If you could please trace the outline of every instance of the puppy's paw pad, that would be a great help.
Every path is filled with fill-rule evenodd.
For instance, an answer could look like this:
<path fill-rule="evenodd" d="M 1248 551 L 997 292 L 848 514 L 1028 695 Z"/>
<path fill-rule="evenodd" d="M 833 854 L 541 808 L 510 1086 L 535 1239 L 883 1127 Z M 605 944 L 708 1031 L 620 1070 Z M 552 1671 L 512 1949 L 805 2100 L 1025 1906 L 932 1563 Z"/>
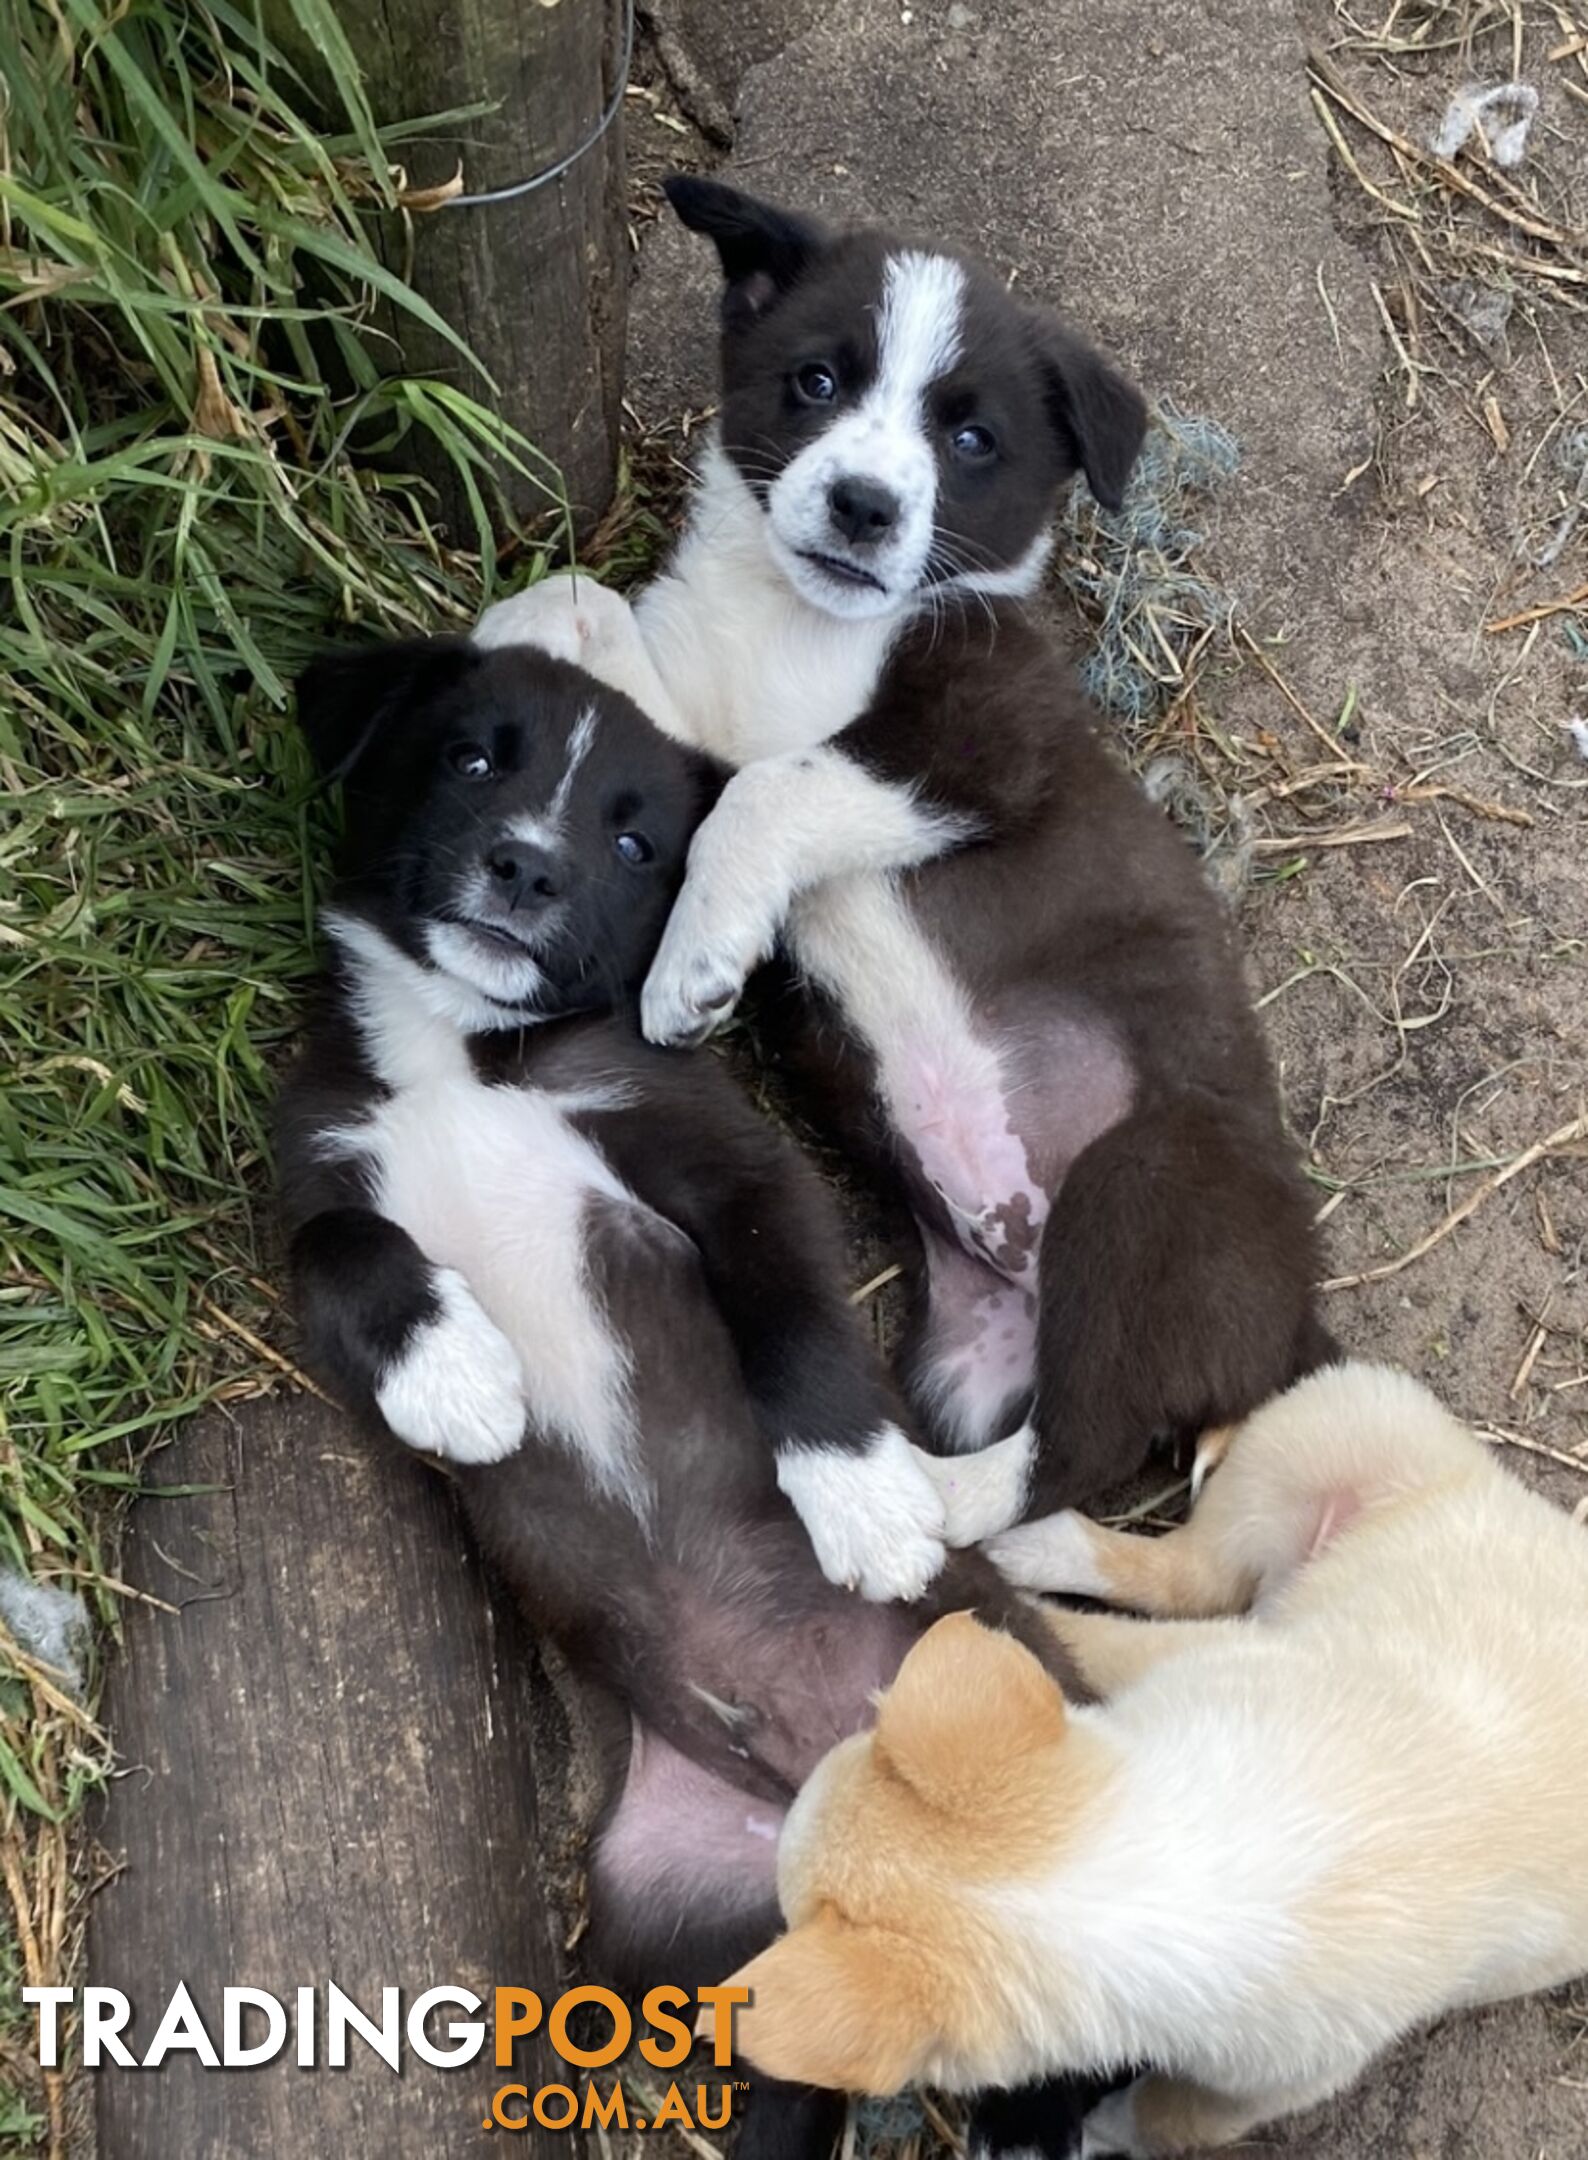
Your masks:
<path fill-rule="evenodd" d="M 886 1425 L 862 1452 L 828 1447 L 788 1449 L 778 1459 L 778 1482 L 800 1515 L 825 1577 L 876 1602 L 912 1602 L 921 1596 L 946 1562 L 944 1510 L 937 1488 L 920 1464 L 920 1458 L 897 1428 Z"/>
<path fill-rule="evenodd" d="M 432 1281 L 441 1309 L 414 1332 L 400 1356 L 387 1368 L 376 1389 L 376 1402 L 389 1428 L 410 1446 L 461 1464 L 487 1464 L 512 1454 L 523 1440 L 526 1418 L 522 1369 L 513 1346 L 479 1306 L 463 1277 L 451 1269 L 438 1269 Z"/>

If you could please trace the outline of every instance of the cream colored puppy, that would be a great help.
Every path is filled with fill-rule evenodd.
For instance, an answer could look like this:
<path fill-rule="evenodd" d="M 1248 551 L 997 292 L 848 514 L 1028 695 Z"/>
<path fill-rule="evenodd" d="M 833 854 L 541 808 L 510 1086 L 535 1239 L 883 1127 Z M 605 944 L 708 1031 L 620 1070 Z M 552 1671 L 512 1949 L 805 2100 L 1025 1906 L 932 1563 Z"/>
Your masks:
<path fill-rule="evenodd" d="M 737 2024 L 741 2052 L 776 2076 L 883 2094 L 918 2080 L 961 2090 L 1143 2062 L 1157 2069 L 1102 2104 L 1087 2123 L 1086 2154 L 1158 2155 L 1225 2143 L 1340 2090 L 1400 2035 L 1450 2010 L 1552 1986 L 1588 1970 L 1588 1534 L 1516 1482 L 1409 1376 L 1359 1363 L 1317 1373 L 1246 1421 L 1186 1527 L 1158 1540 L 1109 1533 L 1070 1513 L 1008 1532 L 993 1547 L 1019 1582 L 1131 1604 L 1164 1620 L 1056 1612 L 1052 1623 L 1107 1702 L 1071 1708 L 1027 1651 L 962 1615 L 940 1622 L 912 1652 L 881 1704 L 876 1730 L 837 1746 L 804 1787 L 783 1835 L 779 1885 L 790 1932 L 736 1976 L 754 1991 Z"/>

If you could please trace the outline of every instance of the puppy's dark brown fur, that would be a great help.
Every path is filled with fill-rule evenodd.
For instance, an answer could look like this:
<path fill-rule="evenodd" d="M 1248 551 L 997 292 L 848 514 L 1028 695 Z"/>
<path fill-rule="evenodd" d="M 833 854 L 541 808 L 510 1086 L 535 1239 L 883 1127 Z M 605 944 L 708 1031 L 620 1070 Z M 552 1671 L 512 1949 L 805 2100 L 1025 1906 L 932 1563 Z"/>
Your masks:
<path fill-rule="evenodd" d="M 1337 1354 L 1312 1298 L 1318 1258 L 1310 1198 L 1282 1123 L 1272 1073 L 1225 916 L 1181 838 L 1102 743 L 1096 716 L 1043 636 L 1012 606 L 999 606 L 994 627 L 980 613 L 911 632 L 897 649 L 869 710 L 844 733 L 843 746 L 864 768 L 970 820 L 976 840 L 904 875 L 901 885 L 920 928 L 982 1008 L 1016 1015 L 1050 1000 L 1081 1013 L 1117 1046 L 1128 1076 L 1129 1105 L 1068 1160 L 1041 1237 L 1035 1421 L 1040 1435 L 1029 1513 L 1069 1504 L 1132 1473 L 1152 1441 L 1236 1420 L 1292 1379 Z M 880 1116 L 874 1063 L 833 998 L 787 981 L 763 1009 L 771 1041 L 814 1093 L 818 1116 L 905 1188 L 924 1227 L 947 1241 L 954 1233 L 908 1142 Z M 918 1373 L 942 1327 L 920 1270 L 910 1364 Z M 1062 1096 L 1067 1073 L 1055 1059 L 1045 1084 Z"/>

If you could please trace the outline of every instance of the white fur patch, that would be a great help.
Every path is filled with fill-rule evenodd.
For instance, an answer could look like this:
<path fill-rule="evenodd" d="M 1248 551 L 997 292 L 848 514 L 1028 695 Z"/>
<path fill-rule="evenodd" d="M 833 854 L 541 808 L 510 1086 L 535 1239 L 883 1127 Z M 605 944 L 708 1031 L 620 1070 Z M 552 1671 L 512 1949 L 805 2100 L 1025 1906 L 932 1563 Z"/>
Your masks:
<path fill-rule="evenodd" d="M 598 723 L 598 713 L 595 705 L 587 705 L 582 709 L 570 734 L 564 769 L 553 795 L 550 814 L 554 822 L 565 816 L 575 779 L 593 744 Z"/>
<path fill-rule="evenodd" d="M 897 1427 L 883 1426 L 862 1453 L 828 1446 L 784 1449 L 777 1457 L 777 1481 L 803 1522 L 825 1577 L 878 1602 L 911 1601 L 920 1596 L 945 1563 L 944 1510 L 934 1482 L 922 1466 L 923 1459 Z"/>
<path fill-rule="evenodd" d="M 522 1368 L 513 1346 L 480 1308 L 463 1277 L 451 1268 L 435 1270 L 434 1287 L 441 1303 L 441 1313 L 418 1329 L 403 1353 L 379 1379 L 376 1402 L 390 1430 L 413 1447 L 458 1463 L 481 1464 L 499 1461 L 516 1450 L 524 1436 L 526 1413 Z"/>
<path fill-rule="evenodd" d="M 565 843 L 565 819 L 578 773 L 594 742 L 599 716 L 596 706 L 588 705 L 579 714 L 568 738 L 564 765 L 549 803 L 544 811 L 533 814 L 521 814 L 508 820 L 506 830 L 510 837 L 554 854 L 561 851 Z"/>
<path fill-rule="evenodd" d="M 909 614 L 854 620 L 835 616 L 808 600 L 791 584 L 771 549 L 768 518 L 718 441 L 707 445 L 688 527 L 668 568 L 636 602 L 635 618 L 663 683 L 667 711 L 639 699 L 650 715 L 671 732 L 735 766 L 827 740 L 860 714 L 870 702 L 893 640 Z"/>
<path fill-rule="evenodd" d="M 1065 1510 L 1006 1530 L 988 1540 L 987 1553 L 1008 1580 L 1022 1588 L 1038 1592 L 1105 1597 L 1109 1587 L 1095 1557 L 1091 1524 L 1076 1510 Z"/>
<path fill-rule="evenodd" d="M 1028 1424 L 999 1441 L 971 1453 L 938 1458 L 917 1449 L 917 1458 L 938 1491 L 944 1510 L 946 1544 L 957 1548 L 979 1544 L 1017 1523 L 1028 1492 L 1037 1436 Z"/>
<path fill-rule="evenodd" d="M 921 402 L 929 385 L 957 365 L 963 350 L 962 315 L 966 279 L 963 267 L 951 258 L 915 250 L 887 258 L 879 333 L 879 368 L 866 404 L 892 408 L 900 417 L 919 417 Z"/>
<path fill-rule="evenodd" d="M 400 952 L 384 935 L 362 919 L 328 907 L 321 916 L 322 929 L 357 963 L 348 970 L 350 1000 L 361 1031 L 380 1035 L 383 1056 L 399 1078 L 410 1071 L 425 1072 L 433 1066 L 437 1041 L 449 1036 L 500 1030 L 525 1024 L 535 1016 L 531 1005 L 513 1009 L 493 1001 L 489 994 L 447 971 L 439 958 L 434 969 L 426 969 Z M 436 951 L 452 953 L 451 942 L 442 937 Z M 436 924 L 428 927 L 438 933 L 457 926 Z"/>
<path fill-rule="evenodd" d="M 962 349 L 962 313 L 966 280 L 963 267 L 948 257 L 911 250 L 886 258 L 879 322 L 876 376 L 852 412 L 841 413 L 784 467 L 768 493 L 767 512 L 772 549 L 786 577 L 811 603 L 845 620 L 889 614 L 913 598 L 925 575 L 935 536 L 938 456 L 928 430 L 925 395 L 932 382 L 955 366 Z M 835 484 L 844 478 L 878 483 L 898 499 L 899 515 L 886 537 L 854 558 L 881 581 L 882 590 L 839 584 L 806 559 L 809 553 L 846 552 L 832 530 L 829 496 Z"/>
<path fill-rule="evenodd" d="M 369 926 L 339 919 L 333 932 L 359 954 L 353 1010 L 373 1068 L 391 1091 L 362 1122 L 324 1135 L 325 1154 L 362 1160 L 368 1167 L 374 1208 L 406 1230 L 433 1265 L 455 1271 L 519 1358 L 526 1410 L 538 1433 L 577 1456 L 594 1484 L 643 1512 L 650 1502 L 632 1415 L 627 1354 L 592 1293 L 587 1266 L 585 1214 L 591 1198 L 638 1206 L 596 1148 L 569 1122 L 570 1103 L 533 1088 L 483 1085 L 475 1075 L 461 1034 L 435 1013 L 426 993 L 432 979 Z"/>
<path fill-rule="evenodd" d="M 471 642 L 483 651 L 525 645 L 582 668 L 605 684 L 627 695 L 658 724 L 674 736 L 684 733 L 651 658 L 630 603 L 583 572 L 554 575 L 488 609 L 475 627 Z"/>
<path fill-rule="evenodd" d="M 909 789 L 875 779 L 841 752 L 821 748 L 761 760 L 735 774 L 691 843 L 686 881 L 672 912 L 642 995 L 642 1023 L 648 1039 L 661 1044 L 696 1040 L 730 1012 L 750 973 L 770 952 L 796 893 L 830 878 L 870 869 L 890 871 L 915 865 L 947 849 L 970 829 L 960 820 L 922 806 Z"/>
<path fill-rule="evenodd" d="M 535 1016 L 545 978 L 532 955 L 488 950 L 461 925 L 434 921 L 425 926 L 424 941 L 437 973 L 427 978 L 423 998 L 427 1011 L 468 1032 L 488 1032 L 521 1025 Z"/>

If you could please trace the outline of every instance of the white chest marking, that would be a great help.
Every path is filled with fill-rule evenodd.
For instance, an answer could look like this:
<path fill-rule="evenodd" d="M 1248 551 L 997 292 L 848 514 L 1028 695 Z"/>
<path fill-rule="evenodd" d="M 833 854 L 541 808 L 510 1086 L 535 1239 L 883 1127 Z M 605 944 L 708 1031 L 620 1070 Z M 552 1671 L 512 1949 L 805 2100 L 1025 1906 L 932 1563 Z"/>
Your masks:
<path fill-rule="evenodd" d="M 462 1037 L 415 1002 L 414 964 L 368 932 L 359 940 L 361 964 L 355 1010 L 371 1063 L 392 1092 L 365 1121 L 324 1135 L 326 1152 L 366 1162 L 377 1212 L 404 1228 L 434 1265 L 455 1269 L 519 1356 L 529 1419 L 546 1438 L 575 1452 L 597 1486 L 642 1510 L 647 1494 L 632 1407 L 627 1347 L 613 1334 L 589 1281 L 584 1218 L 592 1197 L 633 1205 L 633 1195 L 572 1123 L 568 1112 L 593 1105 L 527 1088 L 483 1085 L 474 1074 Z"/>
<path fill-rule="evenodd" d="M 707 449 L 689 527 L 667 572 L 645 589 L 634 609 L 647 648 L 691 743 L 735 765 L 826 741 L 860 714 L 869 703 L 904 615 L 856 621 L 837 619 L 807 602 L 795 591 L 769 551 L 764 513 L 719 445 Z"/>

